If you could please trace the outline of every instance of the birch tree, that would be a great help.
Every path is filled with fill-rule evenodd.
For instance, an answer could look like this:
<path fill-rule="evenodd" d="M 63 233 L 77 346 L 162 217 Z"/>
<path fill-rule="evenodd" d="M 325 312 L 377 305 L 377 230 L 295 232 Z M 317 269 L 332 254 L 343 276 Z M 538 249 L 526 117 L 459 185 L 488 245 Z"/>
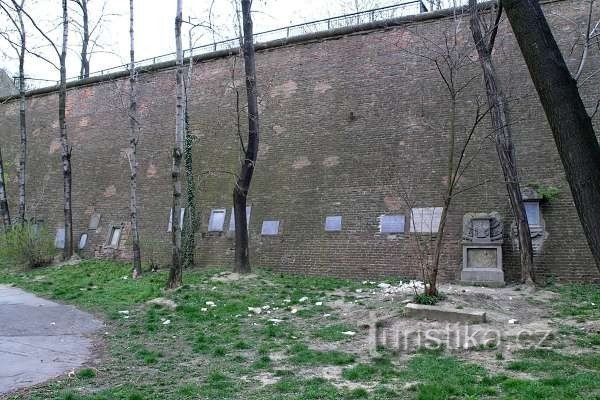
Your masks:
<path fill-rule="evenodd" d="M 72 19 L 75 31 L 79 33 L 81 41 L 81 47 L 79 51 L 80 65 L 79 79 L 88 78 L 90 74 L 90 67 L 92 55 L 98 52 L 96 48 L 104 48 L 100 43 L 100 38 L 102 26 L 108 17 L 116 15 L 111 13 L 107 12 L 107 8 L 108 0 L 105 0 L 100 9 L 97 18 L 92 18 L 90 8 L 90 4 L 91 0 L 69 0 L 75 5 L 74 10 L 77 14 L 77 18 Z"/>
<path fill-rule="evenodd" d="M 5 174 L 3 161 L 2 156 L 2 150 L 0 146 L 0 216 L 3 222 L 4 228 L 6 230 L 10 227 L 11 223 L 10 211 L 9 209 L 6 190 L 5 181 Z"/>
<path fill-rule="evenodd" d="M 80 73 L 79 77 L 81 79 L 89 77 L 90 69 L 90 61 L 89 57 L 88 50 L 90 39 L 89 19 L 88 4 L 88 0 L 72 0 L 79 8 L 81 11 L 81 23 L 80 25 L 81 29 L 82 43 L 80 55 L 81 62 Z"/>
<path fill-rule="evenodd" d="M 185 209 L 188 217 L 184 219 L 182 228 L 182 267 L 187 268 L 191 267 L 195 264 L 196 234 L 199 228 L 199 215 L 197 205 L 197 189 L 196 178 L 194 170 L 193 145 L 195 140 L 190 131 L 189 114 L 189 97 L 191 93 L 194 63 L 193 51 L 195 40 L 194 32 L 196 28 L 202 28 L 207 29 L 212 32 L 214 39 L 214 30 L 212 24 L 212 12 L 215 0 L 212 0 L 208 12 L 209 19 L 208 23 L 198 22 L 193 22 L 190 17 L 187 22 L 189 25 L 188 35 L 189 45 L 188 43 L 189 59 L 187 72 L 184 84 L 185 93 L 184 98 L 184 115 L 185 121 L 184 144 L 185 195 Z"/>
<path fill-rule="evenodd" d="M 26 32 L 23 15 L 23 8 L 25 4 L 25 0 L 11 0 L 12 8 L 4 2 L 0 2 L 0 7 L 4 12 L 13 26 L 18 37 L 18 42 L 13 41 L 8 34 L 3 35 L 8 43 L 14 50 L 18 56 L 19 64 L 18 88 L 19 92 L 19 122 L 20 144 L 18 175 L 18 222 L 22 224 L 26 219 L 26 174 L 27 152 L 27 133 L 26 118 L 27 112 L 25 66 L 25 56 L 27 51 Z"/>
<path fill-rule="evenodd" d="M 481 16 L 477 0 L 469 0 L 470 24 L 473 37 L 483 74 L 494 135 L 496 148 L 503 174 L 512 211 L 516 222 L 520 253 L 521 273 L 521 282 L 532 284 L 535 280 L 533 265 L 533 251 L 530 231 L 521 191 L 512 136 L 512 128 L 509 121 L 509 108 L 498 83 L 498 79 L 492 58 L 492 52 L 502 12 L 502 4 L 498 7 L 495 18 L 490 26 L 486 26 Z"/>
<path fill-rule="evenodd" d="M 181 167 L 184 150 L 185 108 L 184 67 L 184 60 L 181 34 L 182 24 L 182 0 L 177 0 L 176 5 L 175 30 L 176 52 L 176 115 L 175 138 L 173 151 L 172 172 L 172 230 L 171 234 L 172 246 L 172 262 L 166 288 L 173 289 L 181 286 L 182 282 L 182 239 L 180 223 L 182 183 L 181 182 Z"/>
<path fill-rule="evenodd" d="M 130 169 L 130 217 L 132 237 L 133 257 L 133 268 L 132 275 L 134 279 L 142 275 L 140 242 L 138 226 L 137 191 L 137 173 L 138 169 L 137 152 L 137 145 L 139 137 L 139 127 L 137 117 L 136 75 L 135 64 L 134 25 L 134 0 L 129 1 L 130 16 L 129 20 L 130 24 L 130 55 L 129 78 L 129 108 L 128 112 L 129 142 L 130 146 L 128 158 Z"/>
<path fill-rule="evenodd" d="M 63 175 L 63 209 L 65 237 L 63 255 L 63 259 L 69 259 L 73 254 L 73 235 L 72 212 L 72 170 L 71 163 L 72 147 L 69 141 L 66 120 L 66 102 L 67 98 L 66 71 L 66 63 L 68 47 L 69 21 L 68 7 L 67 0 L 62 0 L 62 44 L 60 48 L 25 10 L 21 10 L 35 29 L 49 44 L 59 60 L 59 73 L 60 77 L 58 93 L 58 111 L 59 133 L 61 149 L 61 160 Z M 55 66 L 48 58 L 42 58 L 47 62 Z"/>
<path fill-rule="evenodd" d="M 68 46 L 68 26 L 69 20 L 68 13 L 67 0 L 62 0 L 63 31 L 62 38 L 62 45 L 60 55 L 60 70 L 59 103 L 58 108 L 61 150 L 61 158 L 63 170 L 63 181 L 64 203 L 63 211 L 64 215 L 65 242 L 63 255 L 65 259 L 69 259 L 73 254 L 73 235 L 72 212 L 72 172 L 71 161 L 72 147 L 69 142 L 67 130 L 66 117 L 66 101 L 67 97 L 66 78 L 66 62 Z"/>
<path fill-rule="evenodd" d="M 241 49 L 243 53 L 245 74 L 245 81 L 247 97 L 248 123 L 248 135 L 247 144 L 243 146 L 244 158 L 242 162 L 240 173 L 237 178 L 233 192 L 235 227 L 235 262 L 234 271 L 240 273 L 250 273 L 251 269 L 249 257 L 249 246 L 246 211 L 247 199 L 257 158 L 259 143 L 259 124 L 258 97 L 256 77 L 255 52 L 253 38 L 253 23 L 251 14 L 252 0 L 241 0 L 242 10 L 242 44 Z"/>

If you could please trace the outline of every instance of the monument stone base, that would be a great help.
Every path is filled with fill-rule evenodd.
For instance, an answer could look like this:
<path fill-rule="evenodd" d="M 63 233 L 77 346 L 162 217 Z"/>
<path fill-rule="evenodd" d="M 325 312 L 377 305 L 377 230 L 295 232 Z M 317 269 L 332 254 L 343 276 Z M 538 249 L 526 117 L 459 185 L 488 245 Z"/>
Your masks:
<path fill-rule="evenodd" d="M 501 244 L 463 244 L 463 267 L 461 273 L 461 284 L 478 285 L 500 287 L 505 285 L 504 274 L 502 268 L 502 249 Z"/>

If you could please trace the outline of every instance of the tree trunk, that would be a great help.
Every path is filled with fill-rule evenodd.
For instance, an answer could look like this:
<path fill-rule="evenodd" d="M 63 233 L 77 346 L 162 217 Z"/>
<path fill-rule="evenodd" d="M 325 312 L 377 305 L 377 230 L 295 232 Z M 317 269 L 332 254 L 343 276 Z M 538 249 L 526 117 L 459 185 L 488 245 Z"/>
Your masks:
<path fill-rule="evenodd" d="M 539 96 L 551 128 L 585 235 L 599 271 L 600 267 L 600 197 L 600 147 L 592 123 L 578 91 L 577 84 L 571 75 L 544 16 L 538 0 L 502 0 L 505 10 Z"/>
<path fill-rule="evenodd" d="M 71 157 L 72 149 L 68 141 L 66 121 L 66 63 L 67 51 L 68 29 L 68 15 L 67 0 L 62 0 L 63 24 L 62 47 L 60 57 L 60 74 L 59 97 L 59 104 L 58 108 L 61 146 L 61 157 L 63 169 L 64 195 L 64 217 L 65 239 L 63 255 L 64 259 L 69 259 L 73 254 L 73 235 L 71 198 L 72 186 L 72 180 Z"/>
<path fill-rule="evenodd" d="M 20 99 L 19 110 L 20 149 L 18 176 L 19 195 L 18 212 L 18 223 L 24 224 L 26 217 L 26 175 L 27 143 L 26 112 L 26 104 L 25 68 L 26 38 L 25 24 L 22 17 L 22 8 L 24 4 L 24 0 L 22 0 L 20 5 L 16 6 L 18 20 L 20 27 L 20 33 L 19 70 L 19 95 Z"/>
<path fill-rule="evenodd" d="M 243 40 L 243 50 L 246 81 L 246 86 L 248 110 L 248 124 L 249 132 L 245 155 L 233 193 L 235 224 L 235 264 L 234 271 L 240 273 L 250 273 L 251 269 L 249 259 L 248 234 L 246 212 L 247 198 L 257 157 L 259 142 L 259 125 L 258 98 L 256 82 L 256 76 L 255 55 L 253 39 L 253 23 L 251 13 L 252 0 L 242 0 Z"/>
<path fill-rule="evenodd" d="M 138 130 L 137 111 L 137 103 L 135 87 L 136 82 L 135 67 L 134 26 L 134 0 L 130 0 L 130 65 L 129 88 L 130 101 L 129 108 L 129 132 L 130 152 L 129 156 L 130 172 L 130 212 L 132 239 L 133 263 L 132 277 L 135 278 L 142 276 L 141 258 L 140 243 L 138 225 L 137 202 L 137 172 L 138 168 L 137 155 Z"/>
<path fill-rule="evenodd" d="M 474 40 L 478 53 L 480 64 L 483 70 L 485 85 L 495 139 L 496 148 L 506 185 L 511 208 L 516 220 L 520 250 L 521 272 L 521 282 L 531 284 L 535 281 L 533 266 L 533 251 L 530 231 L 521 192 L 512 137 L 512 129 L 508 120 L 509 111 L 500 88 L 497 83 L 497 75 L 492 60 L 492 50 L 493 42 L 487 41 L 491 31 L 483 33 L 477 0 L 470 0 L 470 24 Z M 502 12 L 500 7 L 498 13 Z M 495 30 L 497 26 L 490 29 Z"/>
<path fill-rule="evenodd" d="M 184 223 L 182 229 L 182 240 L 183 242 L 182 257 L 183 268 L 189 268 L 194 266 L 195 248 L 195 237 L 197 230 L 196 184 L 195 184 L 193 166 L 193 156 L 192 152 L 193 142 L 192 137 L 189 131 L 189 118 L 187 104 L 187 90 L 189 86 L 190 79 L 186 87 L 185 124 L 185 136 L 184 141 L 185 145 L 184 154 L 184 163 L 186 184 L 185 185 L 186 199 L 185 197 L 186 210 L 188 217 L 184 219 Z"/>
<path fill-rule="evenodd" d="M 451 202 L 451 195 L 447 194 L 445 198 L 437 234 L 435 242 L 434 257 L 431 270 L 426 280 L 427 287 L 425 289 L 425 294 L 432 296 L 436 296 L 438 294 L 437 283 L 438 274 L 441 255 L 443 249 L 445 228 Z M 451 193 L 450 187 L 447 192 Z"/>
<path fill-rule="evenodd" d="M 449 210 L 451 204 L 453 191 L 455 183 L 455 172 L 454 159 L 456 135 L 456 95 L 451 89 L 450 96 L 451 103 L 450 130 L 448 137 L 448 160 L 447 164 L 448 182 L 441 216 L 435 243 L 433 261 L 428 276 L 426 279 L 428 284 L 425 290 L 426 294 L 433 296 L 438 295 L 437 284 L 437 280 L 441 255 L 443 247 L 445 227 Z"/>
<path fill-rule="evenodd" d="M 185 107 L 183 69 L 183 50 L 181 37 L 182 15 L 182 0 L 177 0 L 177 9 L 175 23 L 175 30 L 177 61 L 176 78 L 176 119 L 175 142 L 173 150 L 172 179 L 173 189 L 172 212 L 172 263 L 166 287 L 170 289 L 176 288 L 182 285 L 182 254 L 181 250 L 182 238 L 180 224 L 182 183 L 181 185 L 181 164 L 184 150 L 183 147 L 183 140 L 185 125 Z"/>
<path fill-rule="evenodd" d="M 81 0 L 80 5 L 82 9 L 82 23 L 83 33 L 81 55 L 80 53 L 81 60 L 80 79 L 88 78 L 90 73 L 89 57 L 88 52 L 89 43 L 90 39 L 89 28 L 89 19 L 87 3 L 88 0 Z"/>
<path fill-rule="evenodd" d="M 8 205 L 7 195 L 5 183 L 5 178 L 3 161 L 2 156 L 1 147 L 0 150 L 0 217 L 2 217 L 4 228 L 6 231 L 10 227 L 11 223 L 10 212 Z"/>

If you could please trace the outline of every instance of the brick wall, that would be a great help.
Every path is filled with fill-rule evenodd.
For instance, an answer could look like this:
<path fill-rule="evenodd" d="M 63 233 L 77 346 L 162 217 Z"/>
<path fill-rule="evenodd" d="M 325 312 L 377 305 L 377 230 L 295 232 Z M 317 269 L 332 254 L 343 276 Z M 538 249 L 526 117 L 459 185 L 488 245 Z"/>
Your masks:
<path fill-rule="evenodd" d="M 450 109 L 447 92 L 433 64 L 419 56 L 435 50 L 452 26 L 452 19 L 436 17 L 419 21 L 263 49 L 257 55 L 262 135 L 258 162 L 249 200 L 252 210 L 250 230 L 252 264 L 304 274 L 323 274 L 349 277 L 418 276 L 417 256 L 411 234 L 389 236 L 378 233 L 378 215 L 399 214 L 410 215 L 407 198 L 417 207 L 441 206 L 446 179 L 446 161 Z M 129 256 L 128 231 L 127 93 L 125 77 L 76 86 L 69 90 L 67 116 L 69 133 L 73 148 L 73 213 L 76 239 L 83 231 L 90 234 L 84 255 Z M 535 264 L 539 274 L 566 280 L 598 280 L 598 274 L 585 241 L 547 122 L 509 27 L 503 23 L 494 55 L 506 94 L 509 98 L 521 180 L 559 187 L 559 197 L 542 207 L 548 237 Z M 202 266 L 230 264 L 233 256 L 233 240 L 226 234 L 232 207 L 233 173 L 238 170 L 239 144 L 237 137 L 235 87 L 245 99 L 240 59 L 220 56 L 206 59 L 195 65 L 189 107 L 202 223 L 197 243 L 197 263 Z M 170 170 L 175 121 L 174 69 L 164 68 L 139 75 L 139 106 L 142 131 L 139 146 L 139 178 L 140 226 L 144 254 L 168 263 L 170 252 L 168 226 L 171 199 Z M 518 257 L 509 240 L 511 214 L 493 142 L 489 141 L 490 123 L 486 118 L 479 128 L 466 156 L 473 162 L 463 175 L 462 188 L 478 185 L 455 199 L 449 216 L 441 272 L 444 281 L 460 277 L 462 216 L 467 212 L 499 211 L 505 219 L 504 269 L 509 281 L 519 277 Z M 30 215 L 44 219 L 53 230 L 62 224 L 62 183 L 55 92 L 30 96 L 28 190 Z M 547 3 L 544 8 L 561 48 L 567 56 L 578 31 L 557 14 L 585 23 L 585 4 L 576 0 Z M 473 119 L 477 102 L 485 102 L 478 65 L 474 59 L 460 71 L 459 81 L 471 81 L 458 100 L 458 123 L 461 144 Z M 15 207 L 17 151 L 17 103 L 13 101 L 0 105 L 5 121 L 0 128 L 5 157 L 9 162 L 9 190 Z M 227 208 L 224 234 L 208 233 L 208 218 L 212 208 Z M 123 240 L 117 251 L 105 250 L 108 231 L 113 224 L 125 224 Z M 280 236 L 260 236 L 261 224 L 264 219 L 280 219 Z M 324 221 L 327 215 L 342 215 L 342 232 L 324 232 Z M 592 83 L 582 89 L 586 101 L 592 108 L 599 93 Z M 460 26 L 459 41 L 462 50 L 471 39 L 466 18 Z M 89 217 L 94 212 L 103 214 L 98 230 L 87 232 Z M 600 64 L 596 53 L 590 60 L 590 72 Z M 576 53 L 569 57 L 570 66 L 577 63 Z M 241 103 L 243 132 L 246 117 Z"/>

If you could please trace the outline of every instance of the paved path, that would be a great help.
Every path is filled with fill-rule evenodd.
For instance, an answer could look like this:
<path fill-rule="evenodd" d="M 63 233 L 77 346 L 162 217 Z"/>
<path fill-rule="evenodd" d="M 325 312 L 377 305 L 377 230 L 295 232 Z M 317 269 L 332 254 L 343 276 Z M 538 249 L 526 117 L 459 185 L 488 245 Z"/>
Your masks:
<path fill-rule="evenodd" d="M 88 335 L 104 325 L 92 316 L 73 307 L 59 304 L 40 298 L 17 288 L 0 285 L 0 395 L 16 389 L 37 384 L 58 376 L 82 365 L 91 355 L 92 342 Z"/>

